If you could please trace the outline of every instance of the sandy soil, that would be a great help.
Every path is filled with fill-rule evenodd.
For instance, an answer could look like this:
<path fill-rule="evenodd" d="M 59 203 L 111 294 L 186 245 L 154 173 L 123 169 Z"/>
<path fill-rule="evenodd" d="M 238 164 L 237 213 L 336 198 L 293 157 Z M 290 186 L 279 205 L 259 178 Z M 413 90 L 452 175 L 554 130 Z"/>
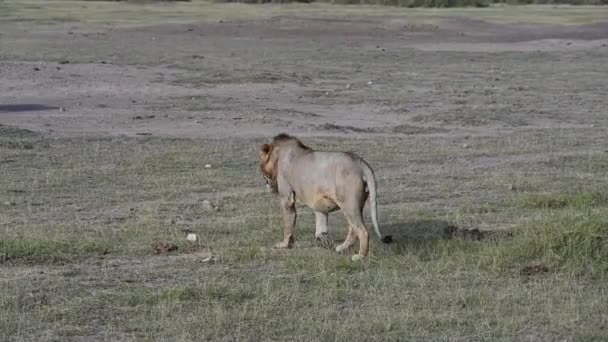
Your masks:
<path fill-rule="evenodd" d="M 171 25 L 86 32 L 69 28 L 23 32 L 14 31 L 3 36 L 4 41 L 28 42 L 17 46 L 37 46 L 35 51 L 28 48 L 3 51 L 0 57 L 0 123 L 59 136 L 136 135 L 210 137 L 271 135 L 283 130 L 302 135 L 347 134 L 476 134 L 517 127 L 564 127 L 606 124 L 608 73 L 605 62 L 608 56 L 608 23 L 570 27 L 492 24 L 470 19 L 447 18 L 434 25 L 414 25 L 403 19 L 390 17 L 337 19 L 282 17 L 251 21 L 227 21 L 207 24 Z"/>

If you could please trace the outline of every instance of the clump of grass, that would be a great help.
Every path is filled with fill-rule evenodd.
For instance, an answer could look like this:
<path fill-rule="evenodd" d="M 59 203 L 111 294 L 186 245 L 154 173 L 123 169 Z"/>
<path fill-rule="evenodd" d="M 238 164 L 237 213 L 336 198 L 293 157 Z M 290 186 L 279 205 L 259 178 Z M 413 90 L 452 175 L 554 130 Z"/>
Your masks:
<path fill-rule="evenodd" d="M 608 194 L 594 191 L 592 192 L 561 193 L 555 194 L 529 194 L 516 199 L 518 207 L 530 209 L 557 209 L 569 207 L 580 208 L 584 208 L 602 206 L 608 204 Z"/>
<path fill-rule="evenodd" d="M 180 302 L 197 301 L 202 299 L 204 295 L 203 291 L 199 288 L 188 286 L 180 286 L 163 290 L 161 294 L 160 293 L 160 298 L 166 301 L 173 302 Z"/>
<path fill-rule="evenodd" d="M 497 246 L 498 259 L 510 266 L 520 265 L 534 261 L 540 261 L 550 267 L 573 273 L 580 276 L 606 276 L 608 272 L 608 217 L 606 213 L 587 210 L 570 209 L 548 215 L 544 215 L 538 219 L 534 220 L 518 231 L 513 241 Z"/>

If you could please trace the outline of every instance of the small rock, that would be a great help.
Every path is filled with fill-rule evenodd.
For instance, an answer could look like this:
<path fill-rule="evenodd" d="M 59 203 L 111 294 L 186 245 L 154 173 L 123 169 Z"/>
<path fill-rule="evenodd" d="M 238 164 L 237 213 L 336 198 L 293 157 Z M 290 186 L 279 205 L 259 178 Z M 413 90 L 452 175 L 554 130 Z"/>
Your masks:
<path fill-rule="evenodd" d="M 209 164 L 204 165 L 205 168 L 211 168 L 211 165 Z"/>
<path fill-rule="evenodd" d="M 215 208 L 211 202 L 207 200 L 204 200 L 202 203 L 202 205 L 203 209 L 207 210 L 211 210 L 215 209 Z"/>
<path fill-rule="evenodd" d="M 373 85 L 373 81 L 368 81 L 367 84 L 369 85 Z"/>
<path fill-rule="evenodd" d="M 3 204 L 7 206 L 12 206 L 16 203 L 9 201 L 5 201 Z"/>
<path fill-rule="evenodd" d="M 65 108 L 63 107 L 59 107 L 59 111 L 61 112 L 65 112 Z"/>
<path fill-rule="evenodd" d="M 218 259 L 214 256 L 210 256 L 206 258 L 201 260 L 201 262 L 215 263 L 217 260 Z"/>
<path fill-rule="evenodd" d="M 347 84 L 346 87 L 346 89 L 350 89 L 351 88 L 351 84 Z"/>
<path fill-rule="evenodd" d="M 509 184 L 508 189 L 512 191 L 517 191 L 517 189 L 515 185 L 513 184 Z"/>
<path fill-rule="evenodd" d="M 155 115 L 147 115 L 143 116 L 141 115 L 137 115 L 133 117 L 133 120 L 151 119 L 155 118 Z"/>
<path fill-rule="evenodd" d="M 58 64 L 62 64 L 62 65 L 70 63 L 68 60 L 63 60 L 58 62 L 60 63 Z"/>
<path fill-rule="evenodd" d="M 36 71 L 40 71 L 40 68 L 36 67 L 34 67 L 33 70 Z"/>
<path fill-rule="evenodd" d="M 465 143 L 461 146 L 464 148 L 468 148 L 471 147 L 467 144 Z"/>
<path fill-rule="evenodd" d="M 189 233 L 186 238 L 187 241 L 196 242 L 198 240 L 198 236 L 197 235 L 193 233 Z"/>

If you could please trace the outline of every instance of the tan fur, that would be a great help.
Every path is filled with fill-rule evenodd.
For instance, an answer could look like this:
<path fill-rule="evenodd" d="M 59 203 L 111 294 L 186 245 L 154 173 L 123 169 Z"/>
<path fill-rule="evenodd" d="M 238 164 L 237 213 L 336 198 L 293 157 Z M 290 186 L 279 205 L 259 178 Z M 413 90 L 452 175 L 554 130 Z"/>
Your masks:
<path fill-rule="evenodd" d="M 307 206 L 315 211 L 316 219 L 315 238 L 320 239 L 327 237 L 327 214 L 342 209 L 349 225 L 348 233 L 344 242 L 335 249 L 340 252 L 350 247 L 359 239 L 359 253 L 353 256 L 353 260 L 360 259 L 368 255 L 369 235 L 363 219 L 362 212 L 366 201 L 369 196 L 373 223 L 376 232 L 381 240 L 387 243 L 391 240 L 390 236 L 382 238 L 377 223 L 376 180 L 372 169 L 363 159 L 353 153 L 319 151 L 309 148 L 296 138 L 285 134 L 279 134 L 273 138 L 272 143 L 261 145 L 259 152 L 260 170 L 270 188 L 279 195 L 284 226 L 284 239 L 274 246 L 281 248 L 291 247 L 295 239 L 296 212 L 295 207 L 296 201 Z"/>

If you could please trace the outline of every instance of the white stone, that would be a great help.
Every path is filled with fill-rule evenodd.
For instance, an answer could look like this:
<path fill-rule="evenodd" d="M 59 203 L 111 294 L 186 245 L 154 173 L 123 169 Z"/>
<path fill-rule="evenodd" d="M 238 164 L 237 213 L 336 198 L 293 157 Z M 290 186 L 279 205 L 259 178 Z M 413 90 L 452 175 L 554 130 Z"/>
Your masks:
<path fill-rule="evenodd" d="M 217 258 L 213 256 L 210 256 L 206 258 L 201 260 L 201 262 L 215 263 L 217 260 Z"/>
<path fill-rule="evenodd" d="M 189 241 L 194 242 L 198 240 L 198 236 L 196 234 L 192 233 L 191 233 L 187 235 L 186 239 Z"/>
<path fill-rule="evenodd" d="M 208 200 L 204 200 L 203 199 L 202 204 L 203 209 L 208 210 L 213 210 L 214 208 L 213 204 Z"/>

